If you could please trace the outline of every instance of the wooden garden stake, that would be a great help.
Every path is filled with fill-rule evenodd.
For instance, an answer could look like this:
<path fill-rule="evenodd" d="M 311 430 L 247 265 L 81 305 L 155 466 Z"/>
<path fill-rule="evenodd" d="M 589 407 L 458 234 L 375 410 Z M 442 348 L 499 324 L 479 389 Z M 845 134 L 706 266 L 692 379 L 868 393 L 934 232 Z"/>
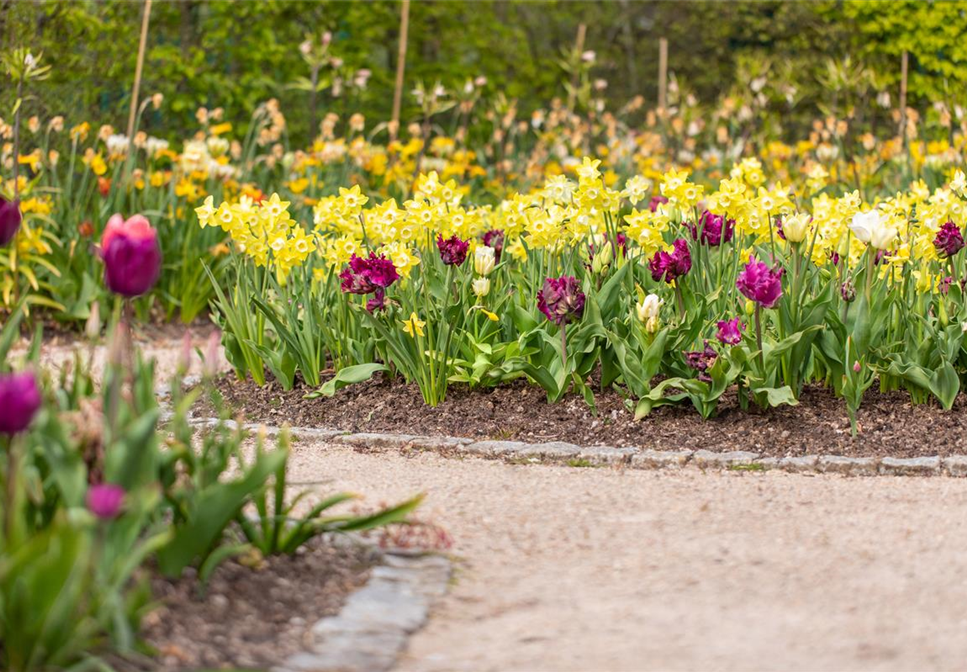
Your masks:
<path fill-rule="evenodd" d="M 396 76 L 390 132 L 391 140 L 395 140 L 399 128 L 403 88 L 408 37 L 409 0 L 402 0 L 398 58 Z"/>
<path fill-rule="evenodd" d="M 660 38 L 659 43 L 658 105 L 659 110 L 663 112 L 667 104 L 667 66 L 668 42 L 666 38 Z"/>
<path fill-rule="evenodd" d="M 900 131 L 902 147 L 906 147 L 906 116 L 907 118 L 906 106 L 908 75 L 908 53 L 906 50 L 902 53 L 901 66 L 900 99 Z"/>
<path fill-rule="evenodd" d="M 569 93 L 567 106 L 568 110 L 573 110 L 574 106 L 578 83 L 580 65 L 586 37 L 586 24 L 582 23 L 578 27 L 578 31 L 576 36 L 575 49 L 576 58 L 575 69 L 572 75 L 571 87 Z"/>
<path fill-rule="evenodd" d="M 145 0 L 138 53 L 137 58 L 135 76 L 132 92 L 127 130 L 128 141 L 133 143 L 133 135 L 139 100 L 139 93 L 142 75 L 146 46 L 152 0 Z"/>

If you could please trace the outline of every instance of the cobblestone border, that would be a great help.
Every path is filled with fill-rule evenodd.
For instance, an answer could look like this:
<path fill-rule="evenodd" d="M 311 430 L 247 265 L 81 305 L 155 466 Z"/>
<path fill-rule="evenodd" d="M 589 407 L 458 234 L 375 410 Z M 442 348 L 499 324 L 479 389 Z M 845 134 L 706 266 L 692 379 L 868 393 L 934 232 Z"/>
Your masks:
<path fill-rule="evenodd" d="M 823 456 L 813 455 L 783 458 L 767 457 L 748 451 L 715 452 L 704 450 L 659 451 L 637 447 L 592 446 L 584 447 L 565 442 L 530 443 L 518 441 L 480 440 L 456 437 L 438 437 L 391 433 L 352 433 L 339 430 L 295 427 L 289 429 L 291 436 L 349 446 L 361 449 L 429 451 L 451 456 L 473 456 L 519 463 L 539 463 L 566 464 L 579 467 L 623 466 L 628 468 L 654 470 L 692 468 L 704 470 L 761 471 L 779 471 L 801 474 L 833 473 L 848 476 L 938 476 L 967 477 L 967 455 L 933 456 L 915 458 Z M 247 422 L 243 428 L 252 431 L 264 431 L 268 436 L 277 435 L 281 428 Z M 191 423 L 197 426 L 209 426 L 217 423 L 217 419 L 193 419 Z M 232 421 L 227 421 L 233 428 L 237 425 Z"/>
<path fill-rule="evenodd" d="M 290 656 L 271 672 L 385 672 L 394 666 L 409 637 L 426 623 L 432 601 L 446 592 L 451 576 L 451 563 L 446 557 L 439 555 L 418 555 L 385 551 L 381 564 L 374 568 L 367 583 L 349 596 L 339 613 L 316 622 L 309 631 L 306 651 Z"/>

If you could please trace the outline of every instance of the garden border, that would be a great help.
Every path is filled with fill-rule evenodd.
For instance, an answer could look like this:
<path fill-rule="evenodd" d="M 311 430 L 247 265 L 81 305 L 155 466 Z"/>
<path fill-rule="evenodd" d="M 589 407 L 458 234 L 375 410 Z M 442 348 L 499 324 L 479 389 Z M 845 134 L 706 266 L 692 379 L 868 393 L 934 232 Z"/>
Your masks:
<path fill-rule="evenodd" d="M 409 637 L 426 624 L 433 601 L 447 592 L 452 572 L 452 563 L 445 555 L 430 553 L 416 553 L 401 549 L 381 549 L 354 536 L 348 543 L 364 543 L 380 553 L 380 560 L 363 586 L 350 594 L 338 613 L 318 620 L 307 632 L 306 648 L 271 668 L 272 672 L 385 672 L 391 669 L 406 646 Z"/>
<path fill-rule="evenodd" d="M 390 433 L 354 433 L 335 429 L 288 427 L 291 436 L 330 442 L 360 449 L 392 449 L 433 452 L 446 456 L 468 456 L 498 459 L 513 463 L 561 464 L 579 467 L 621 467 L 650 470 L 697 468 L 703 471 L 720 470 L 761 472 L 774 471 L 801 474 L 833 473 L 848 476 L 938 476 L 967 477 L 967 455 L 935 456 L 910 458 L 884 457 L 854 457 L 830 455 L 810 455 L 784 458 L 764 457 L 758 453 L 747 451 L 716 452 L 704 450 L 658 451 L 640 447 L 582 446 L 560 441 L 532 443 L 518 441 L 484 440 L 444 436 L 440 437 Z M 243 428 L 250 431 L 263 431 L 269 436 L 279 434 L 281 428 L 260 423 L 244 423 Z M 196 426 L 209 426 L 220 422 L 215 418 L 197 418 L 189 421 Z M 225 423 L 233 428 L 238 426 L 235 421 L 229 420 Z"/>

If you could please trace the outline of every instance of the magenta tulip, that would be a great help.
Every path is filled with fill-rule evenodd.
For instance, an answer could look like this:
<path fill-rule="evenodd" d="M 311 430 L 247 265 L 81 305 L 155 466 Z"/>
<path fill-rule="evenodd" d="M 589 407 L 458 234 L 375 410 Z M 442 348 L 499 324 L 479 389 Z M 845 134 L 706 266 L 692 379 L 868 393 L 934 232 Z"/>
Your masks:
<path fill-rule="evenodd" d="M 31 371 L 11 374 L 0 374 L 0 433 L 11 435 L 22 432 L 27 429 L 40 407 L 43 400 L 34 375 Z"/>
<path fill-rule="evenodd" d="M 20 227 L 22 221 L 22 217 L 19 205 L 19 201 L 9 201 L 0 196 L 0 247 L 4 247 L 12 241 Z"/>
<path fill-rule="evenodd" d="M 574 276 L 563 276 L 559 278 L 547 278 L 537 296 L 539 310 L 552 322 L 560 326 L 581 318 L 583 313 L 586 298 Z"/>
<path fill-rule="evenodd" d="M 102 484 L 89 487 L 86 499 L 87 507 L 96 517 L 102 520 L 109 520 L 115 518 L 120 512 L 125 496 L 125 491 L 121 486 L 110 484 Z"/>
<path fill-rule="evenodd" d="M 145 217 L 137 214 L 125 221 L 120 214 L 116 214 L 109 219 L 103 234 L 101 244 L 101 255 L 105 265 L 105 283 L 112 292 L 128 298 L 133 298 L 144 294 L 151 290 L 160 276 L 162 258 L 156 232 Z"/>
<path fill-rule="evenodd" d="M 752 258 L 740 273 L 736 283 L 737 288 L 748 298 L 754 301 L 764 308 L 771 308 L 775 306 L 782 294 L 781 278 L 782 274 L 781 269 L 770 269 L 767 265 Z"/>
<path fill-rule="evenodd" d="M 736 345 L 742 340 L 742 332 L 745 327 L 741 322 L 739 317 L 736 317 L 731 320 L 718 321 L 716 338 L 720 342 L 727 345 Z"/>

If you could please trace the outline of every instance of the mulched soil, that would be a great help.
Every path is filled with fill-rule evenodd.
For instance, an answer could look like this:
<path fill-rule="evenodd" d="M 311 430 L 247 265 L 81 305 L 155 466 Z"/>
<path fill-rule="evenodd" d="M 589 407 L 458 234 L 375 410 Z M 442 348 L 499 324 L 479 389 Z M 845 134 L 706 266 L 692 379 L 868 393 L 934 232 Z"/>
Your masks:
<path fill-rule="evenodd" d="M 309 389 L 299 387 L 286 393 L 274 382 L 260 388 L 250 381 L 238 381 L 228 375 L 217 382 L 226 403 L 250 421 L 366 432 L 396 432 L 408 434 L 530 441 L 563 441 L 584 445 L 636 446 L 659 450 L 704 449 L 718 452 L 748 450 L 775 457 L 808 455 L 881 456 L 910 457 L 967 453 L 967 400 L 961 394 L 951 412 L 934 405 L 912 405 L 906 393 L 867 392 L 858 416 L 859 434 L 853 439 L 844 403 L 822 388 L 806 388 L 798 406 L 742 411 L 734 395 L 723 397 L 717 416 L 704 422 L 691 406 L 663 407 L 637 423 L 618 392 L 608 391 L 596 394 L 597 416 L 580 397 L 573 395 L 556 404 L 548 404 L 543 391 L 522 381 L 492 389 L 473 390 L 451 385 L 445 402 L 434 409 L 425 405 L 417 388 L 376 375 L 373 380 L 345 388 L 331 398 L 302 399 Z"/>
<path fill-rule="evenodd" d="M 162 606 L 148 615 L 142 635 L 156 655 L 146 668 L 133 664 L 120 666 L 126 670 L 149 669 L 167 672 L 225 668 L 266 669 L 307 648 L 307 635 L 319 618 L 337 613 L 350 593 L 365 584 L 373 563 L 372 551 L 356 544 L 333 545 L 317 537 L 292 556 L 277 556 L 254 562 L 228 560 L 215 571 L 205 592 L 201 592 L 197 577 L 190 573 L 174 583 L 158 576 L 152 580 L 153 593 Z"/>

